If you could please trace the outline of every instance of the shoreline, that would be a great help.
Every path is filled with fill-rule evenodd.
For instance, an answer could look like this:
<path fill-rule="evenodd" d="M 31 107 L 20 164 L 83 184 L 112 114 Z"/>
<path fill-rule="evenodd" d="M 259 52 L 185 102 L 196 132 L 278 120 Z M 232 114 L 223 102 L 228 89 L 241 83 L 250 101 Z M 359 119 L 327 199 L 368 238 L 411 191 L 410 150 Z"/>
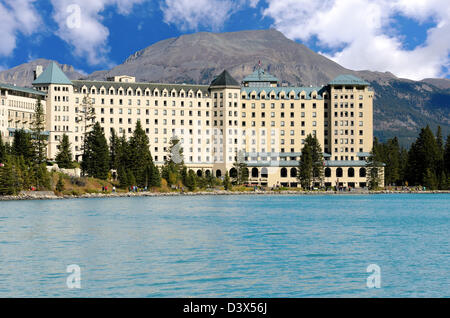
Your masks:
<path fill-rule="evenodd" d="M 105 193 L 88 193 L 80 195 L 68 195 L 58 196 L 52 192 L 38 193 L 30 193 L 16 195 L 0 196 L 0 201 L 13 201 L 36 200 L 52 200 L 75 199 L 102 198 L 121 198 L 144 197 L 184 196 L 204 196 L 227 195 L 365 195 L 388 194 L 450 194 L 450 190 L 413 191 L 379 190 L 381 191 L 366 191 L 362 192 L 358 191 L 352 192 L 326 191 L 292 191 L 288 190 L 282 191 L 231 191 L 218 190 L 214 191 L 184 192 L 153 192 Z"/>

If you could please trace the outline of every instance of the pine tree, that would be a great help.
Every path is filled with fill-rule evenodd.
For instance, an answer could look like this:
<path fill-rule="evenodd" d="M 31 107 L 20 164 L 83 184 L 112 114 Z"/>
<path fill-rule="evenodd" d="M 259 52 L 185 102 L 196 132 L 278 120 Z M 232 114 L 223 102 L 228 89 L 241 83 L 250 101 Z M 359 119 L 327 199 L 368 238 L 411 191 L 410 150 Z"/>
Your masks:
<path fill-rule="evenodd" d="M 59 145 L 59 151 L 57 155 L 56 156 L 55 160 L 59 167 L 59 168 L 68 169 L 72 169 L 73 167 L 72 154 L 71 149 L 71 145 L 69 141 L 69 137 L 65 134 L 63 134 L 62 138 Z"/>
<path fill-rule="evenodd" d="M 302 149 L 298 169 L 297 179 L 299 180 L 300 184 L 303 189 L 310 189 L 313 178 L 313 167 L 312 150 L 309 145 L 310 144 L 305 143 L 304 147 Z"/>
<path fill-rule="evenodd" d="M 389 185 L 394 184 L 398 185 L 401 181 L 400 170 L 401 170 L 400 163 L 400 148 L 397 137 L 392 138 L 394 139 L 389 139 L 386 144 L 382 144 L 383 152 L 380 157 L 380 161 L 386 164 L 385 171 L 385 183 Z"/>
<path fill-rule="evenodd" d="M 229 190 L 231 190 L 232 186 L 228 171 L 225 174 L 223 182 L 224 189 L 228 191 Z"/>
<path fill-rule="evenodd" d="M 423 185 L 424 183 L 425 175 L 430 181 L 429 175 L 434 173 L 434 179 L 437 179 L 436 176 L 439 164 L 439 152 L 436 140 L 429 126 L 422 128 L 418 137 L 409 150 L 408 155 L 407 180 L 410 185 Z"/>
<path fill-rule="evenodd" d="M 437 180 L 435 172 L 430 168 L 428 168 L 425 173 L 424 180 L 424 184 L 428 190 L 436 190 L 438 187 L 438 180 Z"/>
<path fill-rule="evenodd" d="M 444 157 L 444 165 L 443 163 L 444 168 L 444 172 L 442 178 L 445 182 L 442 182 L 442 189 L 446 190 L 450 189 L 450 135 L 448 135 L 446 141 L 445 145 L 443 159 Z"/>
<path fill-rule="evenodd" d="M 166 159 L 162 168 L 161 175 L 167 182 L 169 186 L 176 184 L 180 180 L 182 180 L 182 183 L 186 186 L 188 172 L 184 170 L 184 176 L 182 171 L 186 168 L 184 164 L 183 150 L 180 143 L 179 138 L 173 137 L 170 142 Z"/>
<path fill-rule="evenodd" d="M 114 170 L 118 170 L 118 168 L 120 164 L 120 140 L 116 133 L 114 129 L 112 129 L 112 130 L 109 142 L 110 156 L 110 169 Z"/>
<path fill-rule="evenodd" d="M 310 189 L 313 183 L 319 183 L 321 186 L 323 182 L 324 168 L 324 162 L 322 150 L 321 146 L 316 136 L 308 135 L 305 141 L 300 158 L 297 177 L 303 189 Z"/>
<path fill-rule="evenodd" d="M 444 152 L 445 152 L 441 126 L 438 126 L 436 137 L 437 157 L 437 159 L 435 165 L 435 174 L 437 178 L 437 182 L 438 186 L 439 189 L 443 189 L 446 185 L 446 181 L 443 175 L 445 172 Z"/>
<path fill-rule="evenodd" d="M 39 98 L 36 103 L 34 115 L 34 119 L 32 125 L 32 141 L 34 149 L 36 163 L 39 165 L 46 161 L 47 151 L 47 138 L 44 134 L 45 128 L 45 112 L 44 108 L 42 104 L 41 98 Z"/>
<path fill-rule="evenodd" d="M 35 164 L 34 166 L 36 182 L 36 188 L 39 190 L 49 190 L 51 187 L 51 179 L 45 163 L 40 163 L 42 164 Z"/>
<path fill-rule="evenodd" d="M 196 179 L 197 177 L 194 171 L 193 170 L 189 170 L 187 178 L 187 183 L 185 184 L 189 191 L 194 191 L 196 188 Z"/>
<path fill-rule="evenodd" d="M 249 175 L 249 171 L 246 163 L 245 162 L 244 154 L 243 151 L 240 151 L 236 154 L 235 161 L 233 164 L 233 166 L 237 172 L 235 177 L 233 179 L 233 183 L 239 185 L 241 185 L 248 182 Z"/>
<path fill-rule="evenodd" d="M 15 195 L 21 189 L 17 187 L 17 178 L 15 170 L 11 163 L 7 162 L 8 163 L 5 163 L 3 167 L 0 167 L 0 195 Z"/>
<path fill-rule="evenodd" d="M 128 174 L 124 167 L 125 166 L 120 165 L 118 169 L 118 174 L 119 186 L 122 188 L 126 188 L 130 186 L 131 185 L 128 179 Z"/>
<path fill-rule="evenodd" d="M 142 128 L 140 121 L 138 121 L 135 128 L 133 135 L 130 139 L 130 148 L 133 150 L 132 155 L 130 162 L 130 168 L 134 176 L 135 176 L 137 185 L 141 187 L 146 187 L 151 186 L 148 176 L 149 172 L 156 168 L 153 161 L 150 151 L 149 141 L 148 137 L 145 132 Z"/>
<path fill-rule="evenodd" d="M 367 175 L 367 181 L 369 189 L 374 190 L 378 189 L 382 183 L 383 177 L 383 164 L 382 160 L 383 160 L 381 151 L 382 151 L 377 139 L 375 137 L 373 148 L 369 156 L 366 161 Z"/>
<path fill-rule="evenodd" d="M 6 161 L 7 153 L 7 149 L 3 141 L 2 133 L 0 131 L 0 164 L 4 163 Z"/>
<path fill-rule="evenodd" d="M 108 178 L 109 168 L 110 163 L 109 156 L 109 148 L 105 136 L 99 123 L 97 122 L 87 136 L 85 143 L 85 147 L 82 160 L 81 166 L 83 173 L 89 176 L 100 179 L 105 180 Z"/>
<path fill-rule="evenodd" d="M 25 132 L 24 128 L 19 130 L 14 131 L 14 137 L 13 141 L 12 150 L 13 155 L 18 156 L 23 156 L 24 159 L 28 162 L 30 162 L 34 160 L 35 156 L 34 157 L 34 152 L 30 134 L 26 132 Z"/>
<path fill-rule="evenodd" d="M 60 174 L 58 180 L 57 184 L 56 185 L 56 191 L 60 193 L 62 193 L 64 190 L 64 180 L 62 174 Z"/>

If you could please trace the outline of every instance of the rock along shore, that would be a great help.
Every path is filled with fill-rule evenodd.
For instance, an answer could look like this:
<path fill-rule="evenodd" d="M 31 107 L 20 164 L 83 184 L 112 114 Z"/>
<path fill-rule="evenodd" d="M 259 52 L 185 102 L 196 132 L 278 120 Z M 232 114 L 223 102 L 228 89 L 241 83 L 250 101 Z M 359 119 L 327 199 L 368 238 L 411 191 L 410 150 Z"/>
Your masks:
<path fill-rule="evenodd" d="M 429 191 L 396 191 L 392 190 L 372 191 L 353 191 L 349 192 L 335 191 L 281 191 L 233 191 L 216 190 L 212 191 L 186 192 L 130 192 L 126 193 L 122 192 L 116 193 L 88 193 L 80 195 L 70 195 L 58 196 L 49 191 L 41 192 L 31 192 L 33 191 L 22 192 L 18 195 L 4 196 L 0 196 L 0 201 L 25 200 L 48 200 L 86 198 L 113 198 L 136 197 L 153 197 L 176 196 L 195 196 L 218 195 L 345 195 L 378 194 L 450 194 L 450 191 L 441 190 Z"/>

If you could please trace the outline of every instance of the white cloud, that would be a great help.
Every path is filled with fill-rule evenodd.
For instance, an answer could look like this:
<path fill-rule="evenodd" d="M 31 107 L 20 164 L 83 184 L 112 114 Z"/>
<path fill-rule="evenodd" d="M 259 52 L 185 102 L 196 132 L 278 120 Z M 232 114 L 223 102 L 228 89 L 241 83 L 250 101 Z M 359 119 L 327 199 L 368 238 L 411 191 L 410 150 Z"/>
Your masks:
<path fill-rule="evenodd" d="M 274 27 L 278 29 L 291 39 L 298 39 L 306 42 L 314 38 L 318 40 L 318 45 L 336 52 L 329 57 L 347 68 L 356 69 L 367 69 L 379 71 L 390 71 L 398 76 L 414 79 L 422 79 L 428 77 L 447 76 L 441 72 L 443 68 L 449 66 L 450 41 L 448 40 L 450 32 L 450 7 L 447 0 L 326 0 L 321 2 L 306 0 L 266 0 L 268 6 L 264 11 L 264 15 L 274 19 Z M 413 19 L 418 23 L 422 23 L 431 19 L 436 22 L 436 26 L 428 30 L 426 42 L 411 50 L 405 49 L 402 34 L 389 35 L 387 29 L 397 14 Z"/>
<path fill-rule="evenodd" d="M 53 17 L 58 25 L 57 35 L 66 42 L 73 46 L 75 56 L 87 57 L 87 62 L 92 65 L 101 64 L 109 64 L 108 59 L 106 56 L 109 50 L 108 43 L 109 29 L 102 24 L 102 17 L 101 12 L 108 6 L 115 6 L 119 14 L 128 15 L 131 11 L 134 5 L 146 1 L 144 0 L 51 0 L 54 10 Z"/>
<path fill-rule="evenodd" d="M 16 38 L 18 33 L 21 33 L 25 35 L 30 35 L 37 29 L 41 22 L 41 20 L 33 5 L 34 0 L 4 0 L 0 5 L 0 24 L 1 36 L 0 55 L 7 56 L 12 53 L 16 46 Z"/>
<path fill-rule="evenodd" d="M 255 8 L 260 0 L 166 0 L 160 5 L 164 16 L 164 21 L 168 24 L 173 24 L 183 31 L 190 30 L 197 30 L 200 26 L 209 27 L 213 30 L 218 30 L 222 28 L 225 22 L 229 19 L 231 15 L 248 5 L 253 8 Z"/>

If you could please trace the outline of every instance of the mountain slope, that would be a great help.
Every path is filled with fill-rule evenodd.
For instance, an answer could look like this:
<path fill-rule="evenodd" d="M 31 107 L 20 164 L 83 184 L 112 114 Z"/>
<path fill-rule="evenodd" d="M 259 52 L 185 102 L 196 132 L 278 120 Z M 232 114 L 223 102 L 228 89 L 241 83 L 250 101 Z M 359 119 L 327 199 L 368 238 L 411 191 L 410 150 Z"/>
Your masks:
<path fill-rule="evenodd" d="M 0 82 L 12 84 L 15 84 L 19 86 L 30 87 L 32 82 L 34 78 L 34 72 L 37 65 L 41 65 L 45 68 L 53 61 L 45 59 L 37 59 L 28 63 L 22 64 L 11 69 L 0 72 Z M 55 61 L 58 65 L 68 77 L 70 79 L 78 79 L 84 76 L 80 73 L 74 70 L 73 66 L 59 63 Z"/>

